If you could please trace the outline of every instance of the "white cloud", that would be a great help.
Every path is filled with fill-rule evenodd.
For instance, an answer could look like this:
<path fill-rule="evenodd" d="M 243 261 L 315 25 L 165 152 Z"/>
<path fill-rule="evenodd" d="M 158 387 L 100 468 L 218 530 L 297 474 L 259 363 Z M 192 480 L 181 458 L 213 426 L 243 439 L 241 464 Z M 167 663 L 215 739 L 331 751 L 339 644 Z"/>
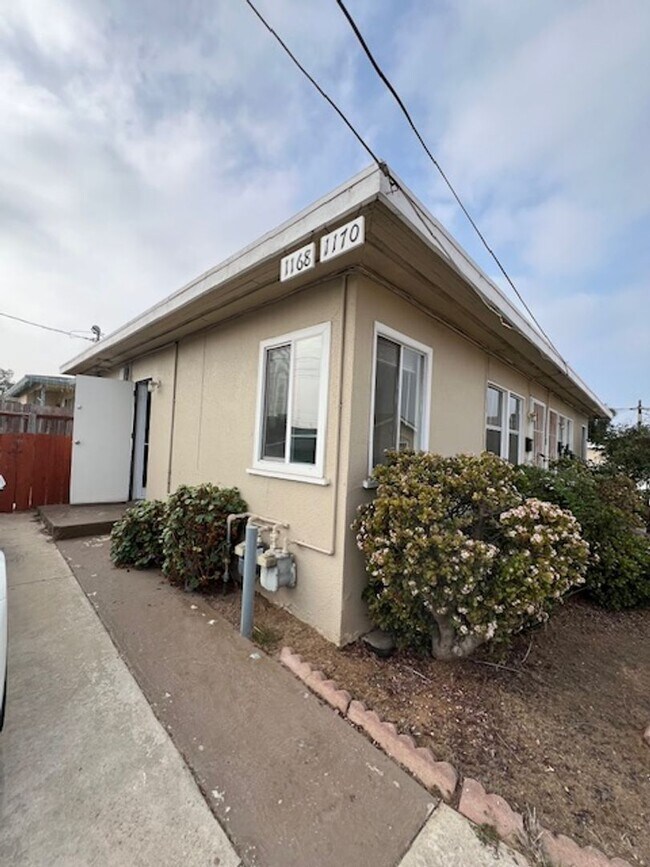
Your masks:
<path fill-rule="evenodd" d="M 0 0 L 0 309 L 74 330 L 98 323 L 111 330 L 256 237 L 366 164 L 367 156 L 281 52 L 244 3 L 127 2 Z M 650 6 L 643 0 L 629 0 L 615 9 L 602 0 L 526 4 L 516 0 L 472 0 L 456 4 L 428 4 L 407 0 L 399 8 L 386 0 L 356 0 L 351 7 L 386 69 L 408 101 L 439 157 L 553 338 L 588 381 L 607 398 L 616 393 L 613 375 L 636 391 L 641 380 L 635 352 L 648 361 L 637 335 L 638 310 L 649 305 L 644 221 L 650 221 Z M 259 0 L 260 7 L 306 65 L 339 101 L 366 137 L 477 256 L 475 241 L 381 85 L 377 81 L 336 5 L 303 0 Z M 77 349 L 67 340 L 0 321 L 3 366 L 49 373 Z"/>
<path fill-rule="evenodd" d="M 536 8 L 509 0 L 476 0 L 451 7 L 443 20 L 433 14 L 418 28 L 410 17 L 399 33 L 398 79 L 412 98 L 440 160 L 464 198 L 485 226 L 498 229 L 491 239 L 497 246 L 513 243 L 531 269 L 542 267 L 547 252 L 552 272 L 566 267 L 573 272 L 600 259 L 600 250 L 637 220 L 650 214 L 650 162 L 646 158 L 650 141 L 650 54 L 647 49 L 650 32 L 650 6 L 642 0 L 634 0 L 617 6 L 615 15 L 608 0 L 541 4 Z"/>
<path fill-rule="evenodd" d="M 103 40 L 101 34 L 87 13 L 90 9 L 90 4 L 85 5 L 84 12 L 73 3 L 61 2 L 57 3 L 55 9 L 48 0 L 21 0 L 17 2 L 10 0 L 3 0 L 0 4 L 0 33 L 10 40 L 23 36 L 32 41 L 40 53 L 49 60 L 63 65 L 73 59 L 81 59 L 88 64 L 94 65 L 103 49 Z M 93 13 L 97 17 L 101 7 L 92 3 Z"/>

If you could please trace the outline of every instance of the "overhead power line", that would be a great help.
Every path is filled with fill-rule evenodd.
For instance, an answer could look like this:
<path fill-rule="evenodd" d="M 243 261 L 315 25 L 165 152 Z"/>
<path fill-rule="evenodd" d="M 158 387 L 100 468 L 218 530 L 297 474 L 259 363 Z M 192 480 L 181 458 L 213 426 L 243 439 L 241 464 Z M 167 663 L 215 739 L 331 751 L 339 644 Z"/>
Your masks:
<path fill-rule="evenodd" d="M 337 105 L 321 87 L 318 83 L 304 67 L 272 26 L 266 20 L 255 6 L 251 0 L 245 0 L 249 6 L 263 25 L 276 40 L 298 68 L 334 110 L 370 156 L 372 160 L 379 165 L 381 162 L 377 156 Z"/>
<path fill-rule="evenodd" d="M 24 324 L 52 332 L 62 334 L 70 337 L 87 340 L 94 343 L 96 339 L 74 331 L 68 331 L 29 320 L 13 315 L 4 312 L 0 312 L 0 316 Z"/>
<path fill-rule="evenodd" d="M 295 65 L 333 109 L 373 160 L 384 172 L 395 187 L 399 189 L 409 202 L 438 248 L 440 245 L 428 222 L 424 217 L 418 204 L 401 184 L 388 171 L 385 163 L 379 159 L 344 113 L 299 61 L 284 41 L 259 11 L 251 0 L 245 0 L 258 19 L 279 44 Z M 568 369 L 568 364 L 551 339 L 536 318 L 482 234 L 448 179 L 420 136 L 412 121 L 408 115 L 409 122 L 438 170 L 451 190 L 458 203 L 489 253 L 494 260 L 540 332 Z M 407 113 L 404 105 L 384 75 L 380 73 L 403 110 Z M 499 316 L 504 326 L 511 327 L 491 305 L 485 302 L 487 307 Z M 378 70 L 378 66 L 372 57 L 373 64 Z M 345 10 L 348 20 L 352 19 Z M 354 25 L 359 37 L 358 28 Z M 362 42 L 368 52 L 367 46 Z"/>
<path fill-rule="evenodd" d="M 487 241 L 473 217 L 463 202 L 451 181 L 426 143 L 399 94 L 386 75 L 375 58 L 343 0 L 336 0 L 337 4 L 346 18 L 376 73 L 388 89 L 400 108 L 413 132 L 430 160 L 437 170 L 460 208 L 476 233 L 485 248 L 541 333 L 558 354 L 562 357 L 549 336 L 543 328 L 524 299 L 498 257 Z"/>

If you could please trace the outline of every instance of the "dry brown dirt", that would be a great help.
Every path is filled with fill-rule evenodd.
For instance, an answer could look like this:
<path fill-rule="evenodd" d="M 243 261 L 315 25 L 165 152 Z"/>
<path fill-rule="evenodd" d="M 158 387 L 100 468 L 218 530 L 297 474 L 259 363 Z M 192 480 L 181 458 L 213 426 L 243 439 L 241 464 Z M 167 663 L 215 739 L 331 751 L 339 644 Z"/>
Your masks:
<path fill-rule="evenodd" d="M 650 610 L 620 613 L 603 612 L 582 601 L 569 601 L 544 628 L 519 637 L 507 652 L 447 664 L 401 651 L 382 661 L 358 642 L 339 650 L 312 629 L 258 596 L 256 600 L 254 641 L 271 654 L 287 644 L 340 685 L 422 745 L 430 746 L 437 758 L 453 763 L 462 775 L 475 777 L 489 790 L 503 795 L 517 811 L 534 809 L 542 825 L 639 865 L 650 865 L 650 750 L 641 737 L 650 719 Z M 239 625 L 239 593 L 217 593 L 208 597 L 209 603 L 232 623 Z"/>

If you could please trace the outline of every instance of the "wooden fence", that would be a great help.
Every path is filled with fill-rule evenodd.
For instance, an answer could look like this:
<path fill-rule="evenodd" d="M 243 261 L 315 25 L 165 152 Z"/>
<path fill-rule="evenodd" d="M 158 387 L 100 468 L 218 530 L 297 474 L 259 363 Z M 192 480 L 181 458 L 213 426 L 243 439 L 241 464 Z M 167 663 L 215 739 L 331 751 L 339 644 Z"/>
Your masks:
<path fill-rule="evenodd" d="M 72 442 L 71 437 L 47 434 L 6 434 L 0 434 L 0 473 L 5 481 L 5 487 L 0 493 L 0 512 L 21 511 L 43 505 L 69 503 L 69 491 Z"/>
<path fill-rule="evenodd" d="M 72 436 L 73 415 L 70 409 L 43 406 L 32 404 L 22 404 L 16 401 L 0 398 L 0 434 L 7 433 L 26 433 L 62 436 Z"/>
<path fill-rule="evenodd" d="M 0 492 L 0 512 L 21 511 L 43 505 L 69 503 L 69 494 L 73 417 L 70 410 L 26 404 L 0 398 L 0 473 L 6 486 Z"/>

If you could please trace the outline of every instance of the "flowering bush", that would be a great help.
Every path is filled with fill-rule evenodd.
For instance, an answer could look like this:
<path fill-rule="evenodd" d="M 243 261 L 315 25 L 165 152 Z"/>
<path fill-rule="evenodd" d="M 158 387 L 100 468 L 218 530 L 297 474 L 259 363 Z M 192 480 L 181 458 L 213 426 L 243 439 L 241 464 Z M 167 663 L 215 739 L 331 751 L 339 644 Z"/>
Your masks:
<path fill-rule="evenodd" d="M 576 460 L 564 459 L 554 464 L 549 470 L 531 467 L 520 468 L 517 484 L 523 495 L 539 497 L 571 510 L 581 524 L 583 535 L 590 545 L 590 554 L 586 574 L 586 592 L 593 601 L 605 608 L 615 610 L 650 605 L 650 540 L 644 533 L 647 516 L 646 509 L 633 481 L 609 467 L 592 466 Z"/>
<path fill-rule="evenodd" d="M 364 555 L 370 582 L 365 595 L 376 624 L 394 633 L 403 644 L 418 645 L 430 643 L 434 655 L 441 659 L 467 655 L 482 643 L 495 638 L 503 640 L 529 624 L 547 620 L 550 609 L 574 585 L 582 583 L 589 550 L 580 535 L 580 527 L 570 512 L 536 499 L 524 500 L 515 485 L 517 470 L 494 455 L 442 457 L 436 454 L 391 453 L 387 463 L 374 470 L 378 486 L 375 501 L 361 507 L 354 528 L 358 546 Z"/>

